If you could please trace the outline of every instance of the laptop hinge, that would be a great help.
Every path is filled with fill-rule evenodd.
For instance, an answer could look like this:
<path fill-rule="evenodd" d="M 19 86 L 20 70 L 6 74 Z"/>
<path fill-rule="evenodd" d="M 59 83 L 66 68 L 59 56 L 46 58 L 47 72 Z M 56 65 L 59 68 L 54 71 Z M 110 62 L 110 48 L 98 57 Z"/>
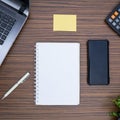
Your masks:
<path fill-rule="evenodd" d="M 26 5 L 24 4 L 22 4 L 18 12 L 21 14 L 23 14 L 26 8 Z"/>

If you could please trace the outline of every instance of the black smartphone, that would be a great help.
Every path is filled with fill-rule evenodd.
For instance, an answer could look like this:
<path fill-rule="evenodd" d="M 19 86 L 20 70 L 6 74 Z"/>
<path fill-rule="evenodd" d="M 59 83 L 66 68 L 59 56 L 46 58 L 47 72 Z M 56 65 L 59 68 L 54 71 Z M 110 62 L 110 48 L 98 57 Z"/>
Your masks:
<path fill-rule="evenodd" d="M 88 40 L 87 43 L 88 59 L 88 84 L 91 85 L 108 85 L 109 83 L 109 41 L 107 40 Z"/>

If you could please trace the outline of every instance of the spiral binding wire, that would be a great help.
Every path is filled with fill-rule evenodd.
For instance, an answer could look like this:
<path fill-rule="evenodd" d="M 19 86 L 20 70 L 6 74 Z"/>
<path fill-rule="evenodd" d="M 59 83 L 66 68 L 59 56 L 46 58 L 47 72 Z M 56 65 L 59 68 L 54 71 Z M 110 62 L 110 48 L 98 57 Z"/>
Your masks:
<path fill-rule="evenodd" d="M 35 69 L 34 67 L 35 71 L 34 69 L 35 75 L 35 82 L 34 83 L 35 87 L 34 85 L 35 89 L 34 87 L 35 93 L 35 102 L 37 105 L 39 98 L 39 88 L 38 90 L 39 86 L 39 79 L 38 81 L 39 76 L 38 71 L 39 67 L 38 69 L 39 65 L 39 61 L 38 63 L 39 59 L 38 61 L 39 57 L 38 56 L 39 52 L 37 43 L 36 42 L 35 49 L 35 59 L 34 57 Z"/>

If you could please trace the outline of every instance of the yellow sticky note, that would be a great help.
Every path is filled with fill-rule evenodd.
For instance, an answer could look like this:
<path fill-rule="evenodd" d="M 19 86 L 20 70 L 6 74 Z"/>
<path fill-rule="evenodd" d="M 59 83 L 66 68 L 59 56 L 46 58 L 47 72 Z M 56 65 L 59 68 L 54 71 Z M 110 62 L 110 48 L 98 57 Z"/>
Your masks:
<path fill-rule="evenodd" d="M 77 27 L 76 29 L 77 20 L 76 22 L 77 16 L 76 15 L 72 15 L 60 14 L 54 14 L 53 17 L 53 31 L 76 31 Z"/>

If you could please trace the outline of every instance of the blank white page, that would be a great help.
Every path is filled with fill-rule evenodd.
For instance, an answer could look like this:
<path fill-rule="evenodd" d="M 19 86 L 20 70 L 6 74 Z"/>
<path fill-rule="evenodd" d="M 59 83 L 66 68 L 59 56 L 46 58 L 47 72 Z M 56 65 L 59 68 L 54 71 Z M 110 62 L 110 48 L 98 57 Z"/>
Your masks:
<path fill-rule="evenodd" d="M 36 105 L 78 105 L 80 101 L 80 43 L 75 43 L 55 42 L 50 42 L 52 43 L 46 42 L 39 42 L 37 43 L 36 44 L 36 97 L 35 101 Z"/>

